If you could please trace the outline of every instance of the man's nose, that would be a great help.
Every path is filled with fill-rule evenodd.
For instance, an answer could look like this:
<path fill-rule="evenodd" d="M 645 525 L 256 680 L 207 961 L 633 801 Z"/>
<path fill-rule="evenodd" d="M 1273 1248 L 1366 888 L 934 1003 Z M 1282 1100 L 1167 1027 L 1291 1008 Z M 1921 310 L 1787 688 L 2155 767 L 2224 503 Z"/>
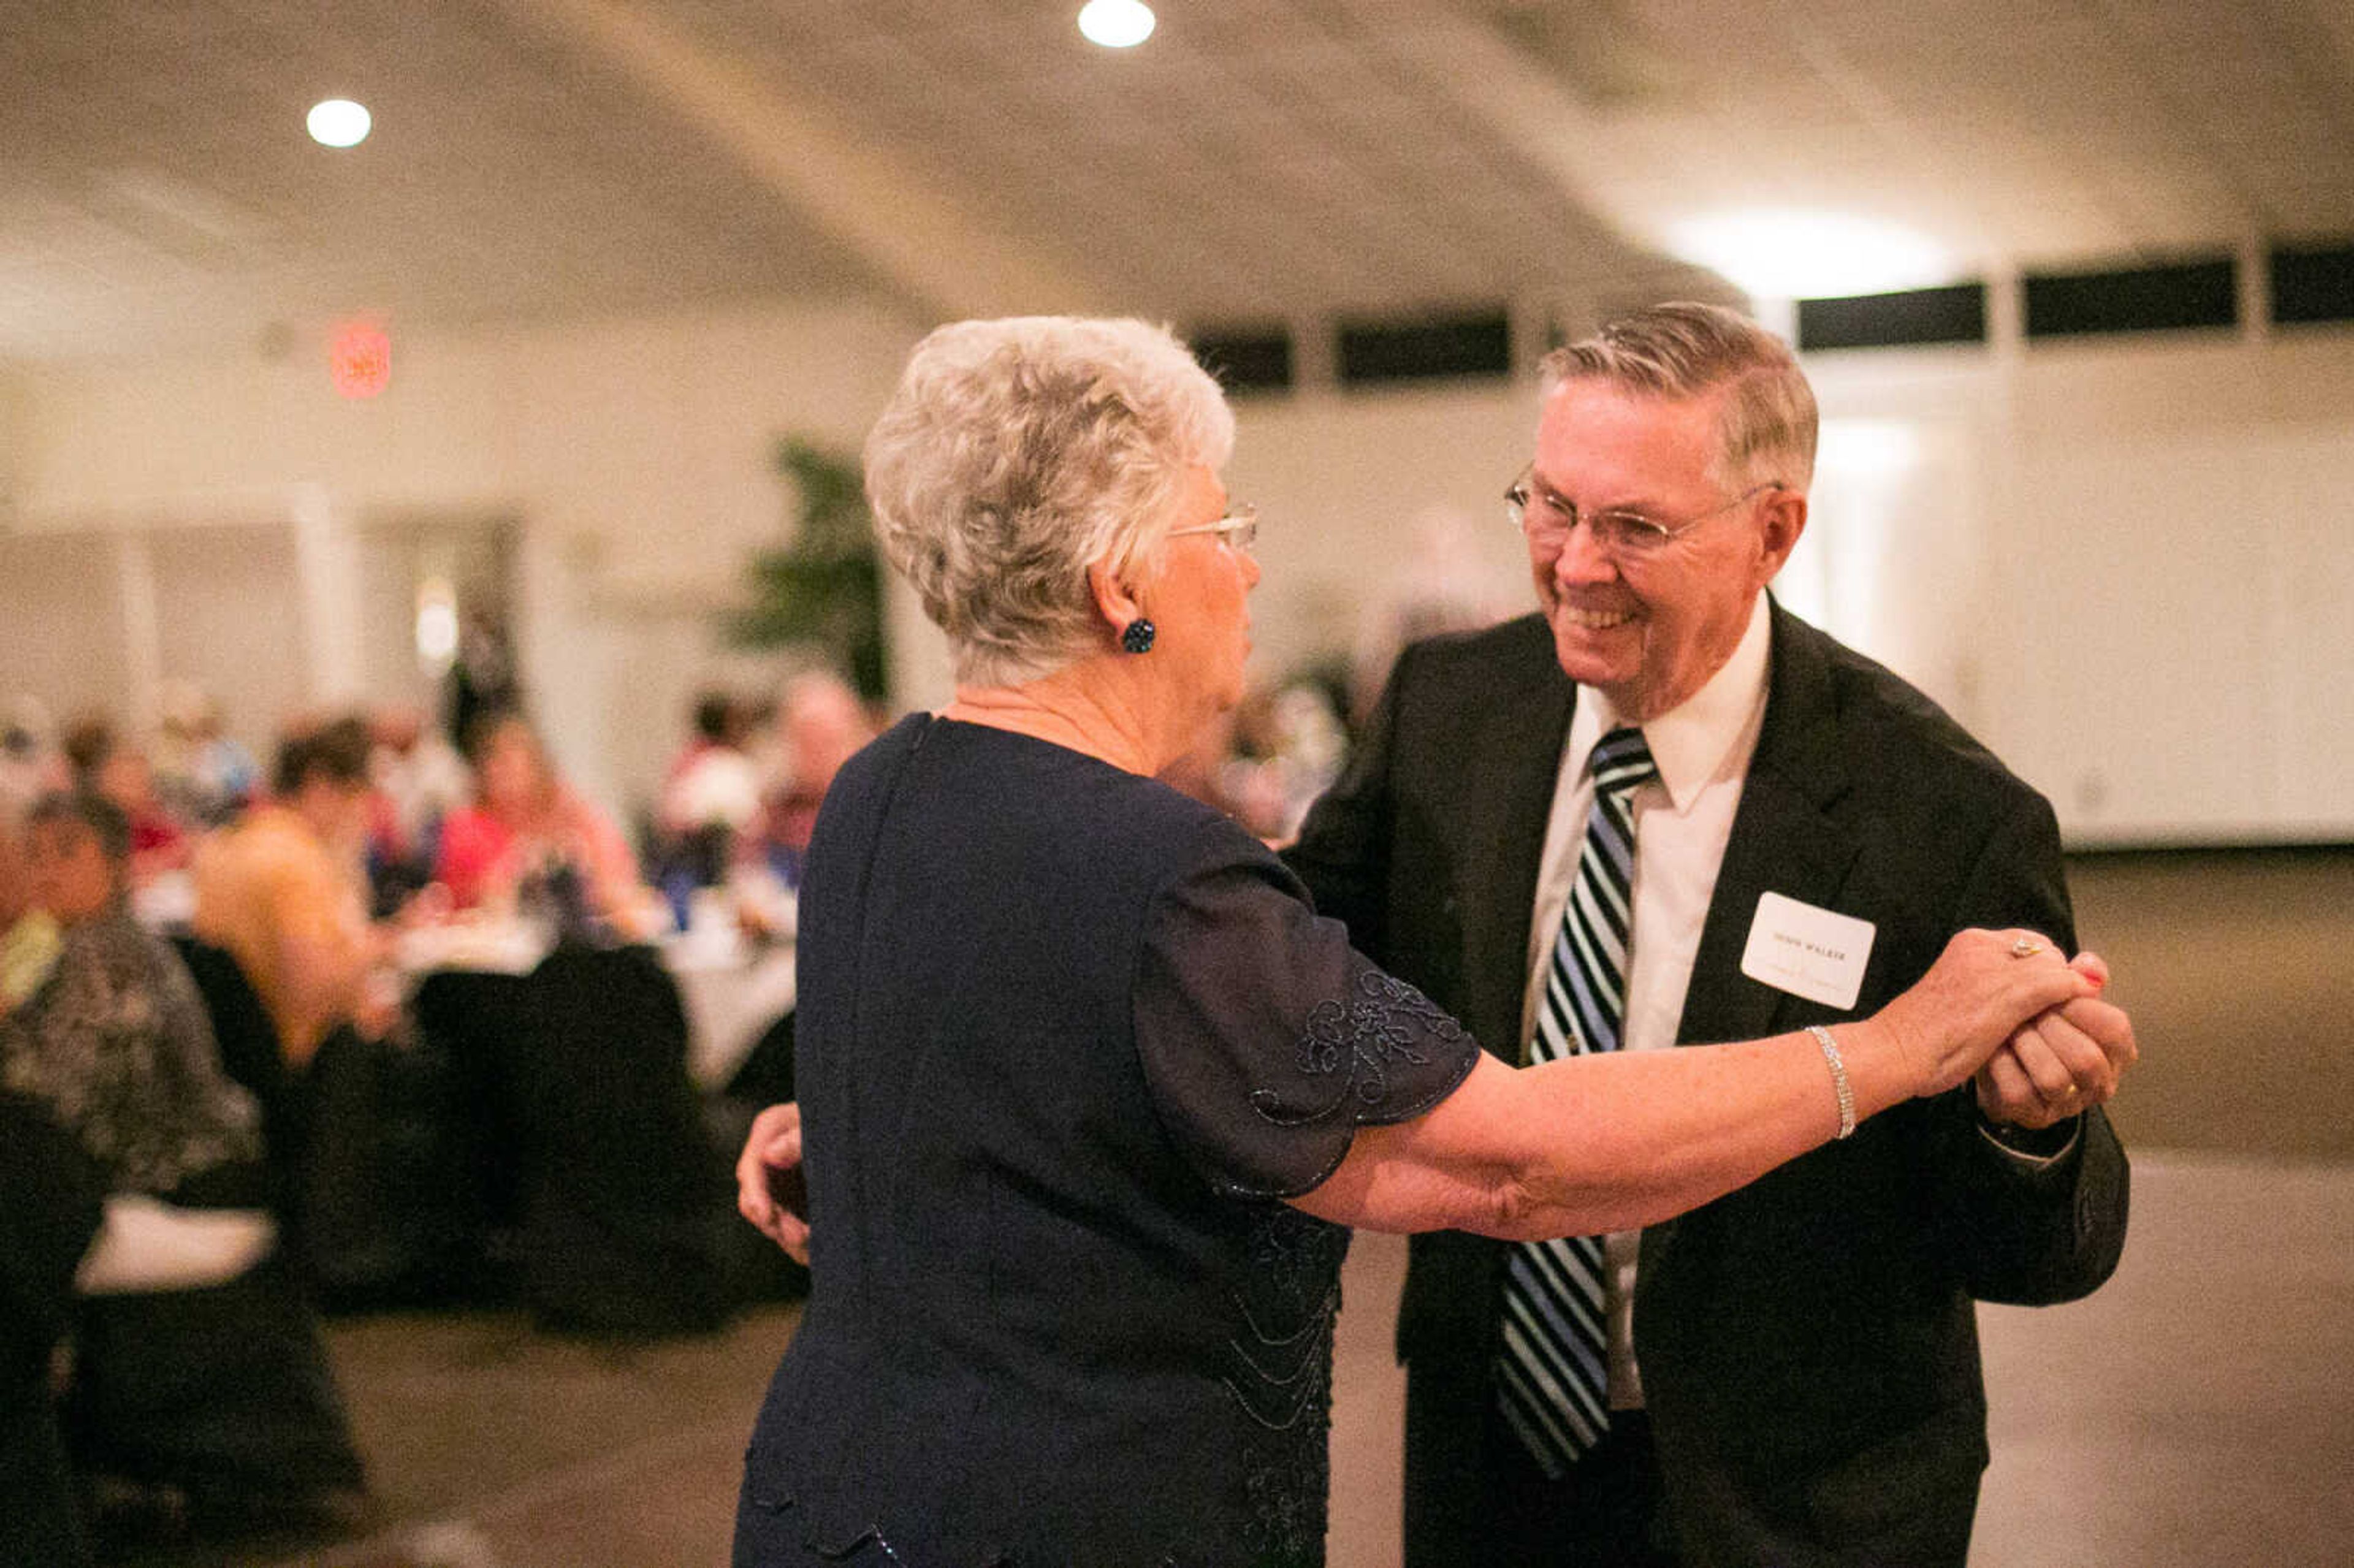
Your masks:
<path fill-rule="evenodd" d="M 1557 582 L 1566 585 L 1585 585 L 1616 580 L 1619 574 L 1616 562 L 1596 541 L 1593 531 L 1589 526 L 1580 525 L 1572 529 L 1554 557 L 1552 573 Z"/>

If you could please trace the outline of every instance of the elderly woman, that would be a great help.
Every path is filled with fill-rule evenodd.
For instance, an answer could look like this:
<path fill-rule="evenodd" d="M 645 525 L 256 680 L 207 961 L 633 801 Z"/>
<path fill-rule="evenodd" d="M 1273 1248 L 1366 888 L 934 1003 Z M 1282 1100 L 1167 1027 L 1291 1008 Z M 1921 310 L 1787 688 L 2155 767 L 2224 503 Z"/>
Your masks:
<path fill-rule="evenodd" d="M 943 327 L 920 344 L 866 446 L 867 487 L 885 546 L 951 643 L 960 685 L 949 707 L 904 720 L 841 771 L 820 819 L 803 884 L 799 1069 L 814 1294 L 758 1420 L 737 1511 L 737 1563 L 905 1563 L 916 1568 L 1315 1564 L 1323 1559 L 1330 1337 L 1347 1225 L 1542 1239 L 1649 1224 L 1729 1191 L 1893 1104 L 1957 1085 L 2028 1017 L 2066 1002 L 2090 1022 L 2095 982 L 2010 934 L 1966 933 L 1920 984 L 1879 1015 L 1836 1030 L 1835 1054 L 1804 1033 L 1736 1045 L 1568 1059 L 1518 1071 L 1482 1053 L 1450 1017 L 1361 956 L 1257 840 L 1153 778 L 1244 691 L 1256 520 L 1220 484 L 1234 427 L 1215 386 L 1166 334 L 1135 322 L 1023 319 Z M 789 1245 L 801 1232 L 769 1185 L 795 1145 L 790 1107 L 766 1113 L 739 1167 L 746 1213 Z"/>

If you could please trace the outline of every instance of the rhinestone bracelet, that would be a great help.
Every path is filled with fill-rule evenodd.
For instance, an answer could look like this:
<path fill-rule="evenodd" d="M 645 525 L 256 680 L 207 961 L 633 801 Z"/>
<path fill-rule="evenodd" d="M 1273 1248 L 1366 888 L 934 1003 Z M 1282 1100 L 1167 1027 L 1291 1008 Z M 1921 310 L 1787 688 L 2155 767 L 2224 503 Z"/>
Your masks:
<path fill-rule="evenodd" d="M 1853 1135 L 1857 1126 L 1854 1099 L 1849 1078 L 1839 1049 L 1829 1029 L 1819 1023 L 1806 1026 L 1818 1043 L 1832 1075 L 1838 1104 L 1840 1125 L 1836 1139 L 1844 1139 Z"/>

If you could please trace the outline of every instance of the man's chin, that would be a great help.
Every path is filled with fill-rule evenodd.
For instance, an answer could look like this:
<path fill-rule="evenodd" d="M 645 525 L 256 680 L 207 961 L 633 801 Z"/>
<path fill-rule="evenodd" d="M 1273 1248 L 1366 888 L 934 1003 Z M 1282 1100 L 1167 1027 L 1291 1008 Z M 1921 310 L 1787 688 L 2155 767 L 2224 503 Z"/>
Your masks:
<path fill-rule="evenodd" d="M 1557 656 L 1565 674 L 1577 683 L 1606 690 L 1632 680 L 1640 673 L 1640 645 L 1634 622 L 1600 630 L 1579 626 L 1556 619 L 1552 623 Z"/>

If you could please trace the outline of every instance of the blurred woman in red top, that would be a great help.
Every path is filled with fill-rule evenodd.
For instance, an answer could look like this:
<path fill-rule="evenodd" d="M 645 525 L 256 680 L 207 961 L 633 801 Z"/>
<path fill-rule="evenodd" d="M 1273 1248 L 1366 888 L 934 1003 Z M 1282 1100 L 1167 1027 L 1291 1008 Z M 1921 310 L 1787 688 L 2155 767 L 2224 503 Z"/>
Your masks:
<path fill-rule="evenodd" d="M 557 779 L 541 739 L 523 716 L 512 712 L 487 717 L 478 728 L 473 751 L 477 773 L 476 803 L 452 810 L 443 821 L 435 875 L 458 908 L 512 909 L 526 880 L 568 868 L 584 894 L 588 912 L 627 936 L 645 935 L 647 897 L 633 853 L 611 821 Z"/>

